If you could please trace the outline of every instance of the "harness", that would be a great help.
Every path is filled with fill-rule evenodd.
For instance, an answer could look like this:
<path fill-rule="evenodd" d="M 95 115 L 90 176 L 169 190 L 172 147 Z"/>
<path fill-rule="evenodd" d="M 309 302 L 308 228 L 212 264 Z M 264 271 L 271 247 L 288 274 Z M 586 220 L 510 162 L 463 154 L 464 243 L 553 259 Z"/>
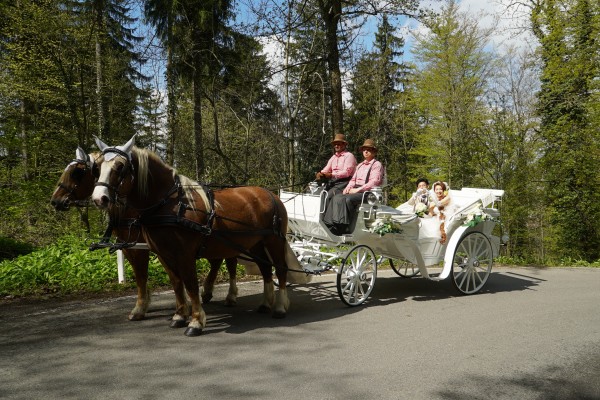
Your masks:
<path fill-rule="evenodd" d="M 74 182 L 76 182 L 72 187 L 65 185 L 61 180 L 57 186 L 67 192 L 67 196 L 70 202 L 77 207 L 83 207 L 88 204 L 88 200 L 74 200 L 70 199 L 70 198 L 79 186 L 79 182 L 85 173 L 92 169 L 91 163 L 91 159 L 87 153 L 86 155 L 86 159 L 80 159 L 76 158 L 71 161 L 71 164 L 75 163 L 76 165 L 75 169 L 71 173 L 70 175 Z M 78 168 L 77 165 L 83 165 L 85 168 Z"/>
<path fill-rule="evenodd" d="M 279 214 L 277 204 L 274 196 L 270 191 L 263 189 L 269 194 L 274 212 L 272 219 L 272 227 L 263 229 L 239 230 L 222 230 L 214 229 L 214 223 L 216 219 L 226 220 L 250 228 L 254 228 L 250 224 L 221 215 L 217 214 L 214 207 L 215 199 L 213 190 L 204 183 L 199 183 L 208 199 L 209 206 L 207 211 L 194 208 L 185 202 L 185 194 L 178 174 L 174 178 L 174 184 L 166 193 L 160 201 L 153 205 L 144 209 L 136 209 L 139 213 L 138 218 L 125 220 L 111 219 L 103 237 L 100 242 L 90 244 L 90 250 L 101 248 L 108 248 L 110 252 L 134 246 L 136 242 L 110 243 L 110 238 L 115 227 L 124 226 L 179 226 L 201 234 L 206 237 L 214 238 L 250 258 L 238 257 L 259 263 L 273 265 L 271 261 L 252 253 L 248 250 L 234 241 L 231 237 L 248 236 L 265 236 L 274 234 L 285 240 L 285 234 L 280 230 L 282 219 Z M 111 152 L 116 153 L 126 158 L 131 167 L 123 168 L 115 186 L 102 182 L 97 182 L 96 185 L 107 187 L 115 193 L 114 200 L 115 204 L 118 197 L 118 191 L 130 170 L 133 174 L 134 167 L 127 153 L 115 148 L 108 148 L 103 151 L 103 154 Z M 171 201 L 177 201 L 177 210 L 175 214 L 157 215 L 158 211 Z M 185 217 L 186 211 L 200 212 L 206 214 L 205 223 L 198 222 Z M 197 258 L 202 258 L 206 247 L 202 247 L 196 255 Z M 178 195 L 173 198 L 174 193 Z M 128 207 L 125 200 L 124 205 Z"/>

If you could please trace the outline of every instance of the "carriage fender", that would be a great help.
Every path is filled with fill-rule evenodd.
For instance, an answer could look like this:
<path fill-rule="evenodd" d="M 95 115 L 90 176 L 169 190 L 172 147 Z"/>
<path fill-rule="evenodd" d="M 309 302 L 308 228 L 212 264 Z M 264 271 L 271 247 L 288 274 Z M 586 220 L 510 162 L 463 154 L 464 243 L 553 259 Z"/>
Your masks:
<path fill-rule="evenodd" d="M 444 258 L 444 262 L 443 269 L 439 277 L 440 281 L 448 277 L 452 269 L 454 254 L 459 242 L 464 235 L 464 233 L 470 228 L 467 226 L 460 226 L 453 232 L 447 245 Z"/>

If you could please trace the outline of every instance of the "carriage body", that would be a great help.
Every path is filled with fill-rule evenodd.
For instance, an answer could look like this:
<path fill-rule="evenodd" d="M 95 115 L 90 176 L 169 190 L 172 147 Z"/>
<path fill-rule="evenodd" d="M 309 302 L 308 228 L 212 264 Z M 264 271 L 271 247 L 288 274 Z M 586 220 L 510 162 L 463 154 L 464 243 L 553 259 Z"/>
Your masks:
<path fill-rule="evenodd" d="M 367 268 L 371 271 L 364 276 L 369 280 L 368 287 L 362 290 L 370 293 L 376 276 L 377 264 L 388 258 L 394 271 L 404 277 L 411 277 L 419 274 L 427 279 L 441 280 L 451 276 L 458 290 L 466 295 L 480 291 L 490 273 L 493 259 L 499 254 L 500 238 L 493 232 L 499 221 L 499 212 L 496 205 L 504 194 L 502 190 L 471 188 L 450 191 L 454 204 L 454 212 L 445 218 L 447 240 L 443 245 L 440 241 L 439 228 L 440 222 L 435 218 L 421 218 L 416 215 L 412 206 L 405 204 L 395 208 L 380 203 L 381 196 L 365 194 L 363 203 L 357 211 L 349 235 L 333 235 L 322 221 L 326 192 L 313 188 L 304 194 L 283 191 L 279 194 L 288 212 L 289 242 L 304 272 L 318 274 L 330 269 L 338 273 L 338 282 L 347 262 L 357 258 L 374 259 Z M 374 227 L 385 222 L 394 223 L 396 233 L 378 234 Z M 358 305 L 366 299 L 364 295 L 357 301 L 345 300 L 340 292 L 341 299 L 350 305 Z M 369 254 L 352 254 L 355 248 L 360 248 Z M 442 267 L 441 272 L 430 273 L 430 267 Z M 359 270 L 364 266 L 356 265 Z M 338 291 L 342 290 L 338 284 Z"/>

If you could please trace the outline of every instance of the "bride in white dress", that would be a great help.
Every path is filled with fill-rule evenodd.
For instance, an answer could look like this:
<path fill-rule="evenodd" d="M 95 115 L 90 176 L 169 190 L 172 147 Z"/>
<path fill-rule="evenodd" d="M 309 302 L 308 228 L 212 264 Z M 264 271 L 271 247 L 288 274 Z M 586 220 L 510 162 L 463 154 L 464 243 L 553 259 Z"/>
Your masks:
<path fill-rule="evenodd" d="M 446 218 L 452 216 L 455 211 L 451 196 L 449 194 L 449 188 L 446 182 L 438 181 L 433 184 L 433 191 L 434 195 L 432 204 L 430 204 L 430 210 L 429 214 L 433 217 L 437 218 L 440 222 L 440 243 L 445 245 L 447 238 L 445 227 L 445 222 Z"/>

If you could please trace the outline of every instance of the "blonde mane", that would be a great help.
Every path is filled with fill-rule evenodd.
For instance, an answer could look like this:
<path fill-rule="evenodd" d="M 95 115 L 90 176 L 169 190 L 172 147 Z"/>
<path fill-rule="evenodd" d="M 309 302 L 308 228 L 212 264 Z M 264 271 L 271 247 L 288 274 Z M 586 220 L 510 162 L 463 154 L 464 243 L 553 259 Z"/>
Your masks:
<path fill-rule="evenodd" d="M 156 163 L 164 165 L 172 171 L 173 178 L 178 175 L 176 170 L 162 161 L 158 155 L 146 149 L 142 149 L 135 147 L 131 150 L 136 156 L 138 160 L 137 182 L 139 194 L 143 197 L 147 197 L 148 193 L 148 185 L 149 165 L 151 160 L 156 162 Z M 179 175 L 180 181 L 184 191 L 185 197 L 192 207 L 195 207 L 194 193 L 198 195 L 202 200 L 207 211 L 211 211 L 211 205 L 205 191 L 200 184 L 183 175 Z"/>

